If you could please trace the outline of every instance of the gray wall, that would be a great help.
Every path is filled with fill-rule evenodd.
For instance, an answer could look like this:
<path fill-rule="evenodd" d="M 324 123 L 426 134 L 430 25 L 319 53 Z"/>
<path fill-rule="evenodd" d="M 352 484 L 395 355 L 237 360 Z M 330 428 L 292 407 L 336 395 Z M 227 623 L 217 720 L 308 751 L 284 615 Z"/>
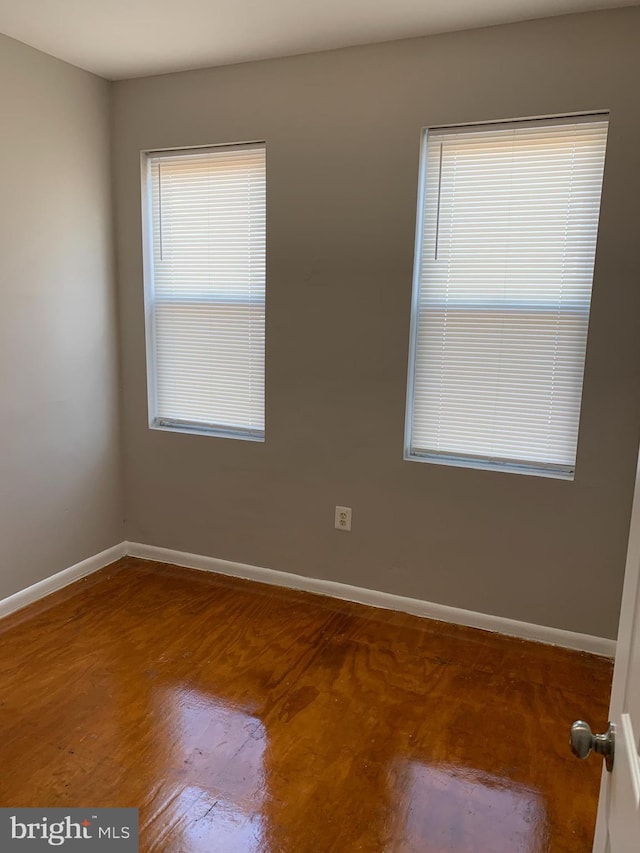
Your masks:
<path fill-rule="evenodd" d="M 0 35 L 0 102 L 2 109 L 0 151 L 0 598 L 123 540 L 118 411 L 118 398 L 109 161 L 109 86 L 104 81 Z"/>
<path fill-rule="evenodd" d="M 640 223 L 637 210 L 640 196 L 640 9 L 633 8 L 123 82 L 114 85 L 115 159 L 124 404 L 127 539 L 330 579 L 518 619 L 610 637 L 616 634 L 640 417 Z M 612 112 L 575 482 L 402 461 L 402 449 L 419 137 L 421 126 L 605 109 Z M 265 444 L 151 431 L 147 429 L 139 173 L 139 149 L 235 142 L 266 139 L 268 164 L 267 440 Z M 334 504 L 353 506 L 353 531 L 349 534 L 333 530 Z"/>

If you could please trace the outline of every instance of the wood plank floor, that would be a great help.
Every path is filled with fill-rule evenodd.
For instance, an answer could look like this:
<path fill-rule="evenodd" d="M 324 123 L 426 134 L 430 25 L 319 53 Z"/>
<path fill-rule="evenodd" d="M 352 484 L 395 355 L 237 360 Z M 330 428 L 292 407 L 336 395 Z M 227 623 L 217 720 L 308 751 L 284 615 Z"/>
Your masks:
<path fill-rule="evenodd" d="M 410 853 L 532 853 L 591 850 L 600 769 L 599 760 L 576 761 L 567 746 L 569 723 L 585 714 L 595 727 L 605 728 L 612 665 L 604 659 L 329 599 L 160 564 L 128 558 L 0 622 L 0 806 L 139 806 L 142 850 L 178 853 Z"/>

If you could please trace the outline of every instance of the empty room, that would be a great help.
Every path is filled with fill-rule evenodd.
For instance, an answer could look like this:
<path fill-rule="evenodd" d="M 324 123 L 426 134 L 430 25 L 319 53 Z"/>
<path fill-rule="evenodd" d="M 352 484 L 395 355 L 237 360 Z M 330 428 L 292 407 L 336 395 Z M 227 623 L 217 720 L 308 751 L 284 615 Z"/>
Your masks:
<path fill-rule="evenodd" d="M 187 853 L 640 853 L 640 200 L 640 6 L 614 0 L 350 0 L 313 6 L 284 0 L 82 0 L 0 0 L 0 853 L 46 850 Z"/>

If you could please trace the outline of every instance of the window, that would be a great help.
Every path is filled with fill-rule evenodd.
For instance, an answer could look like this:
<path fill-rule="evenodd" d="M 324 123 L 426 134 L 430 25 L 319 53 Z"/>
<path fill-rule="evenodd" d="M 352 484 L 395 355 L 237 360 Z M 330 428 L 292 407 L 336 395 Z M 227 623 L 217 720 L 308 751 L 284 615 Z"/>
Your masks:
<path fill-rule="evenodd" d="M 149 426 L 264 441 L 265 247 L 265 148 L 261 143 L 145 154 L 143 168 L 146 235 L 145 273 L 149 406 Z"/>
<path fill-rule="evenodd" d="M 605 115 L 433 129 L 424 133 L 421 162 L 408 393 L 405 458 L 573 478 L 575 464 L 589 313 L 608 122 Z"/>

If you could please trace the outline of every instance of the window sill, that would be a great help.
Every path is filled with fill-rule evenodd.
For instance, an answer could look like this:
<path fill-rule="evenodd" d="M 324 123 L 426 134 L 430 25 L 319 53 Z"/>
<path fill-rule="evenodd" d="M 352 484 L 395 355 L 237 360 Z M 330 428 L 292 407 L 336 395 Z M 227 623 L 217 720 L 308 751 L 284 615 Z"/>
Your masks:
<path fill-rule="evenodd" d="M 575 470 L 525 464 L 478 459 L 471 457 L 461 457 L 405 451 L 404 457 L 405 461 L 429 463 L 446 466 L 466 468 L 512 474 L 517 474 L 569 481 L 575 481 Z"/>
<path fill-rule="evenodd" d="M 252 431 L 254 432 L 220 428 L 222 427 L 210 427 L 199 424 L 192 425 L 187 423 L 173 422 L 154 422 L 149 423 L 149 429 L 165 432 L 169 432 L 211 437 L 231 439 L 261 443 L 265 443 L 265 436 L 264 432 Z"/>

